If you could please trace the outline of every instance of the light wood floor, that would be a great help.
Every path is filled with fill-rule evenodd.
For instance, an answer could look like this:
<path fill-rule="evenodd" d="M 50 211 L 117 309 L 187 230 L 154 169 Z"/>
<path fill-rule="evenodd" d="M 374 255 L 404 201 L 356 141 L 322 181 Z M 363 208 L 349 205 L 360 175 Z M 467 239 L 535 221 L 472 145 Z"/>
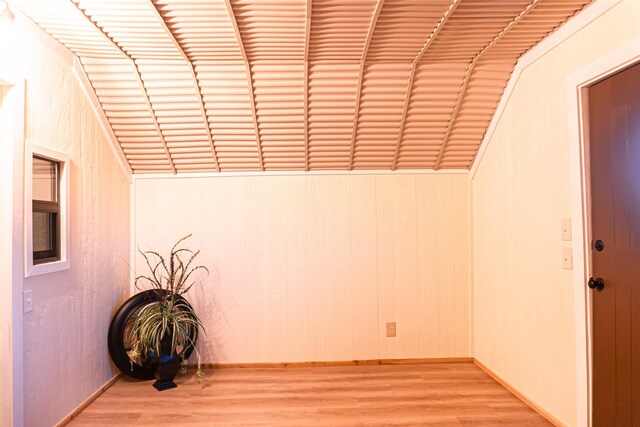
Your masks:
<path fill-rule="evenodd" d="M 203 384 L 199 385 L 193 380 L 193 371 L 177 378 L 178 388 L 161 392 L 154 390 L 151 381 L 139 382 L 122 378 L 71 422 L 70 426 L 135 426 L 139 425 L 206 426 L 364 426 L 412 426 L 425 425 L 448 426 L 549 426 L 548 422 L 470 362 L 441 364 L 362 366 L 304 368 L 228 369 L 209 370 Z"/>

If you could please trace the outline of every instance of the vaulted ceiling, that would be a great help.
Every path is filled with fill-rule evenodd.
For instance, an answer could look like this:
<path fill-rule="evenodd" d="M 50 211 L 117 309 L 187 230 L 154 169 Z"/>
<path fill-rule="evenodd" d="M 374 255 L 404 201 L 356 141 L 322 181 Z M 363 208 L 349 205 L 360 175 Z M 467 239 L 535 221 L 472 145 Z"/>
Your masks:
<path fill-rule="evenodd" d="M 134 173 L 179 173 L 201 171 L 238 171 L 469 168 L 518 58 L 592 0 L 65 0 L 19 0 L 14 5 L 78 56 L 124 154 Z"/>

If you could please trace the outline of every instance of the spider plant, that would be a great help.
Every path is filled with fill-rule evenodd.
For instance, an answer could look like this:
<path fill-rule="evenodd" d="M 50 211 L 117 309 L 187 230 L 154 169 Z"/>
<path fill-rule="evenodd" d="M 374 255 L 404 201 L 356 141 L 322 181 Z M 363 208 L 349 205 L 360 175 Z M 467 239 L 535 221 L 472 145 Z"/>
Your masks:
<path fill-rule="evenodd" d="M 171 339 L 171 353 L 175 352 L 180 359 L 184 370 L 185 363 L 184 354 L 190 346 L 194 347 L 198 360 L 197 378 L 199 383 L 205 375 L 201 369 L 200 356 L 195 346 L 195 340 L 199 329 L 204 330 L 202 323 L 192 308 L 181 296 L 187 293 L 197 282 L 192 275 L 200 269 L 208 274 L 208 269 L 201 265 L 193 266 L 193 262 L 200 252 L 179 246 L 192 235 L 190 234 L 178 240 L 166 258 L 154 251 L 139 251 L 144 258 L 149 270 L 149 274 L 136 277 L 135 282 L 136 288 L 140 290 L 146 285 L 156 292 L 157 300 L 145 305 L 138 313 L 131 329 L 130 336 L 132 347 L 129 357 L 152 354 L 158 357 L 162 340 L 166 336 Z"/>

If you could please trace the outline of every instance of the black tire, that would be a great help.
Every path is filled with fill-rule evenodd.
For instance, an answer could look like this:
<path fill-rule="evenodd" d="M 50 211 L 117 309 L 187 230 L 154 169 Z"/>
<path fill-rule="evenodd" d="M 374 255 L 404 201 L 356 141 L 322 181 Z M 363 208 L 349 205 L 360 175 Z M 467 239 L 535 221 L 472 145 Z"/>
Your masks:
<path fill-rule="evenodd" d="M 142 359 L 139 361 L 130 359 L 127 353 L 126 332 L 134 320 L 136 315 L 142 307 L 148 304 L 159 300 L 159 294 L 153 290 L 147 290 L 133 296 L 122 304 L 115 313 L 110 324 L 108 335 L 108 347 L 111 358 L 116 366 L 125 374 L 133 378 L 144 380 L 149 380 L 154 378 L 154 373 L 149 363 Z M 190 356 L 193 350 L 193 345 L 189 345 L 184 353 L 186 359 Z M 197 343 L 197 330 L 195 330 L 193 344 Z M 187 301 L 181 297 L 179 298 L 188 305 Z"/>

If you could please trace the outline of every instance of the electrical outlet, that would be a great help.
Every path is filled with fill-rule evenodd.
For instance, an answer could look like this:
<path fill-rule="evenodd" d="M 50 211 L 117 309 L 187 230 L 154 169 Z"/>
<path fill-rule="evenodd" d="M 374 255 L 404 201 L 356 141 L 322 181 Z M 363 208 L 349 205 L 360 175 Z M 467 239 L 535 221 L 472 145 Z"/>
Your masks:
<path fill-rule="evenodd" d="M 396 322 L 387 322 L 386 325 L 386 336 L 389 337 L 396 337 Z"/>
<path fill-rule="evenodd" d="M 571 226 L 571 219 L 566 218 L 561 220 L 561 237 L 562 241 L 571 241 L 572 239 Z"/>
<path fill-rule="evenodd" d="M 32 290 L 26 290 L 28 291 L 23 291 L 23 313 L 27 313 L 33 311 L 33 295 Z"/>
<path fill-rule="evenodd" d="M 562 268 L 568 270 L 572 270 L 572 248 L 568 247 L 563 247 L 562 250 Z"/>

